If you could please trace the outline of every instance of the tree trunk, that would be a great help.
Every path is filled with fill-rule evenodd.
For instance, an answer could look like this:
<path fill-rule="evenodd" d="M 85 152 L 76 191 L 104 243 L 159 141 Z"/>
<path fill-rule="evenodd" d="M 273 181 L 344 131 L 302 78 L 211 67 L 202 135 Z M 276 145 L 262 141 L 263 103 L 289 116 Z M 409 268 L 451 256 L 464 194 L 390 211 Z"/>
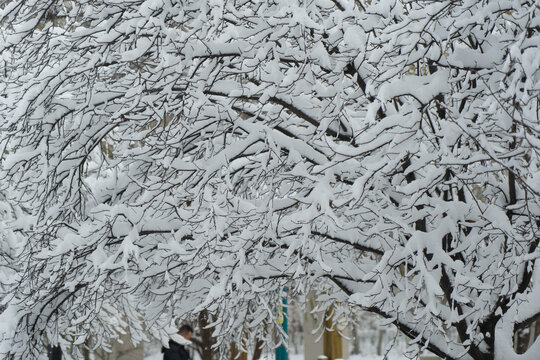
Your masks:
<path fill-rule="evenodd" d="M 247 353 L 242 351 L 242 352 L 237 348 L 235 342 L 231 343 L 230 360 L 247 360 Z"/>
<path fill-rule="evenodd" d="M 198 320 L 199 324 L 200 340 L 200 352 L 201 360 L 213 360 L 214 354 L 213 345 L 215 344 L 215 340 L 212 333 L 213 329 L 208 327 L 210 320 L 210 314 L 205 310 L 199 314 Z"/>
<path fill-rule="evenodd" d="M 259 339 L 256 343 L 253 355 L 253 359 L 251 360 L 259 360 L 262 354 L 263 345 L 264 343 L 260 340 Z"/>

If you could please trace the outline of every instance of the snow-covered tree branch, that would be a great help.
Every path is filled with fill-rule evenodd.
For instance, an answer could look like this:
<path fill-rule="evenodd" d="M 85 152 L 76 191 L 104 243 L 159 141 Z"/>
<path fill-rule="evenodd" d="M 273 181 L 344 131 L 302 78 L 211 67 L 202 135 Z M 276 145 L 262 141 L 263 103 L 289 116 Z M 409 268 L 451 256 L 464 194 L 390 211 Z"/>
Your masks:
<path fill-rule="evenodd" d="M 228 341 L 229 331 L 271 342 L 276 304 L 284 287 L 291 293 L 306 294 L 326 279 L 336 286 L 322 292 L 327 301 L 338 300 L 382 315 L 417 343 L 448 359 L 510 359 L 516 356 L 512 343 L 513 331 L 540 316 L 539 228 L 540 224 L 540 8 L 537 1 L 275 0 L 106 0 L 0 0 L 0 102 L 1 188 L 7 207 L 25 209 L 6 234 L 22 234 L 16 280 L 3 297 L 0 331 L 0 353 L 18 358 L 37 355 L 43 338 L 52 343 L 107 346 L 106 340 L 128 326 L 134 341 L 144 340 L 146 331 L 165 340 L 172 321 L 206 310 L 214 316 L 217 341 Z M 540 340 L 521 359 L 532 359 L 540 349 Z"/>

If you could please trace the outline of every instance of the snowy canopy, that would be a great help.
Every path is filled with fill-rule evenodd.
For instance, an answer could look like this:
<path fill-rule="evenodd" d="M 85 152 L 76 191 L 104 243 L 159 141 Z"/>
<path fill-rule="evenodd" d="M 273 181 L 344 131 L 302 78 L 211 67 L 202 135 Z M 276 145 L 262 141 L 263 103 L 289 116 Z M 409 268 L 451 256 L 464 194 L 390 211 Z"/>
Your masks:
<path fill-rule="evenodd" d="M 164 340 L 175 331 L 172 323 L 206 309 L 218 319 L 213 326 L 220 341 L 228 341 L 230 331 L 273 343 L 275 308 L 286 287 L 290 296 L 301 296 L 317 288 L 326 302 L 339 301 L 382 315 L 418 344 L 447 359 L 533 359 L 540 342 L 519 358 L 513 349 L 513 332 L 535 320 L 540 314 L 539 232 L 540 220 L 540 9 L 538 1 L 260 0 L 12 0 L 0 2 L 0 181 L 6 243 L 1 259 L 0 354 L 23 358 L 37 356 L 45 342 L 63 346 L 107 346 L 107 339 L 128 328 L 134 342 L 144 340 L 148 334 Z"/>

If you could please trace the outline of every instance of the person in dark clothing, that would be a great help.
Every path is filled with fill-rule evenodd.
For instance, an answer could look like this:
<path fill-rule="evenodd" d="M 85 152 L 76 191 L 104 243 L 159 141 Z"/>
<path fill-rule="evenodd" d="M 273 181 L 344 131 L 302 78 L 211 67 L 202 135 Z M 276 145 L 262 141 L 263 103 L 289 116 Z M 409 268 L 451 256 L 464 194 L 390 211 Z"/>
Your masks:
<path fill-rule="evenodd" d="M 179 344 L 173 340 L 169 340 L 169 348 L 162 347 L 163 360 L 191 360 L 190 356 L 188 352 L 183 345 Z M 182 325 L 177 333 L 187 340 L 190 340 L 193 334 L 193 330 L 191 326 L 187 325 Z"/>
<path fill-rule="evenodd" d="M 59 345 L 53 346 L 49 345 L 47 349 L 48 359 L 51 360 L 61 360 L 62 358 L 62 351 Z"/>

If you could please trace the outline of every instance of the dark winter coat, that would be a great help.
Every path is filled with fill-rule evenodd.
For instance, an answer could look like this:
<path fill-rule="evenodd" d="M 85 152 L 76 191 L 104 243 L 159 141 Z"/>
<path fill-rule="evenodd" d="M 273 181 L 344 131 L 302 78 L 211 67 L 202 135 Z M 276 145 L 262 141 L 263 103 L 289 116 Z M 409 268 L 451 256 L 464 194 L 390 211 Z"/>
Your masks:
<path fill-rule="evenodd" d="M 183 345 L 181 345 L 171 340 L 169 342 L 169 347 L 168 349 L 164 347 L 162 349 L 163 356 L 163 360 L 191 360 L 191 359 L 188 352 Z"/>

